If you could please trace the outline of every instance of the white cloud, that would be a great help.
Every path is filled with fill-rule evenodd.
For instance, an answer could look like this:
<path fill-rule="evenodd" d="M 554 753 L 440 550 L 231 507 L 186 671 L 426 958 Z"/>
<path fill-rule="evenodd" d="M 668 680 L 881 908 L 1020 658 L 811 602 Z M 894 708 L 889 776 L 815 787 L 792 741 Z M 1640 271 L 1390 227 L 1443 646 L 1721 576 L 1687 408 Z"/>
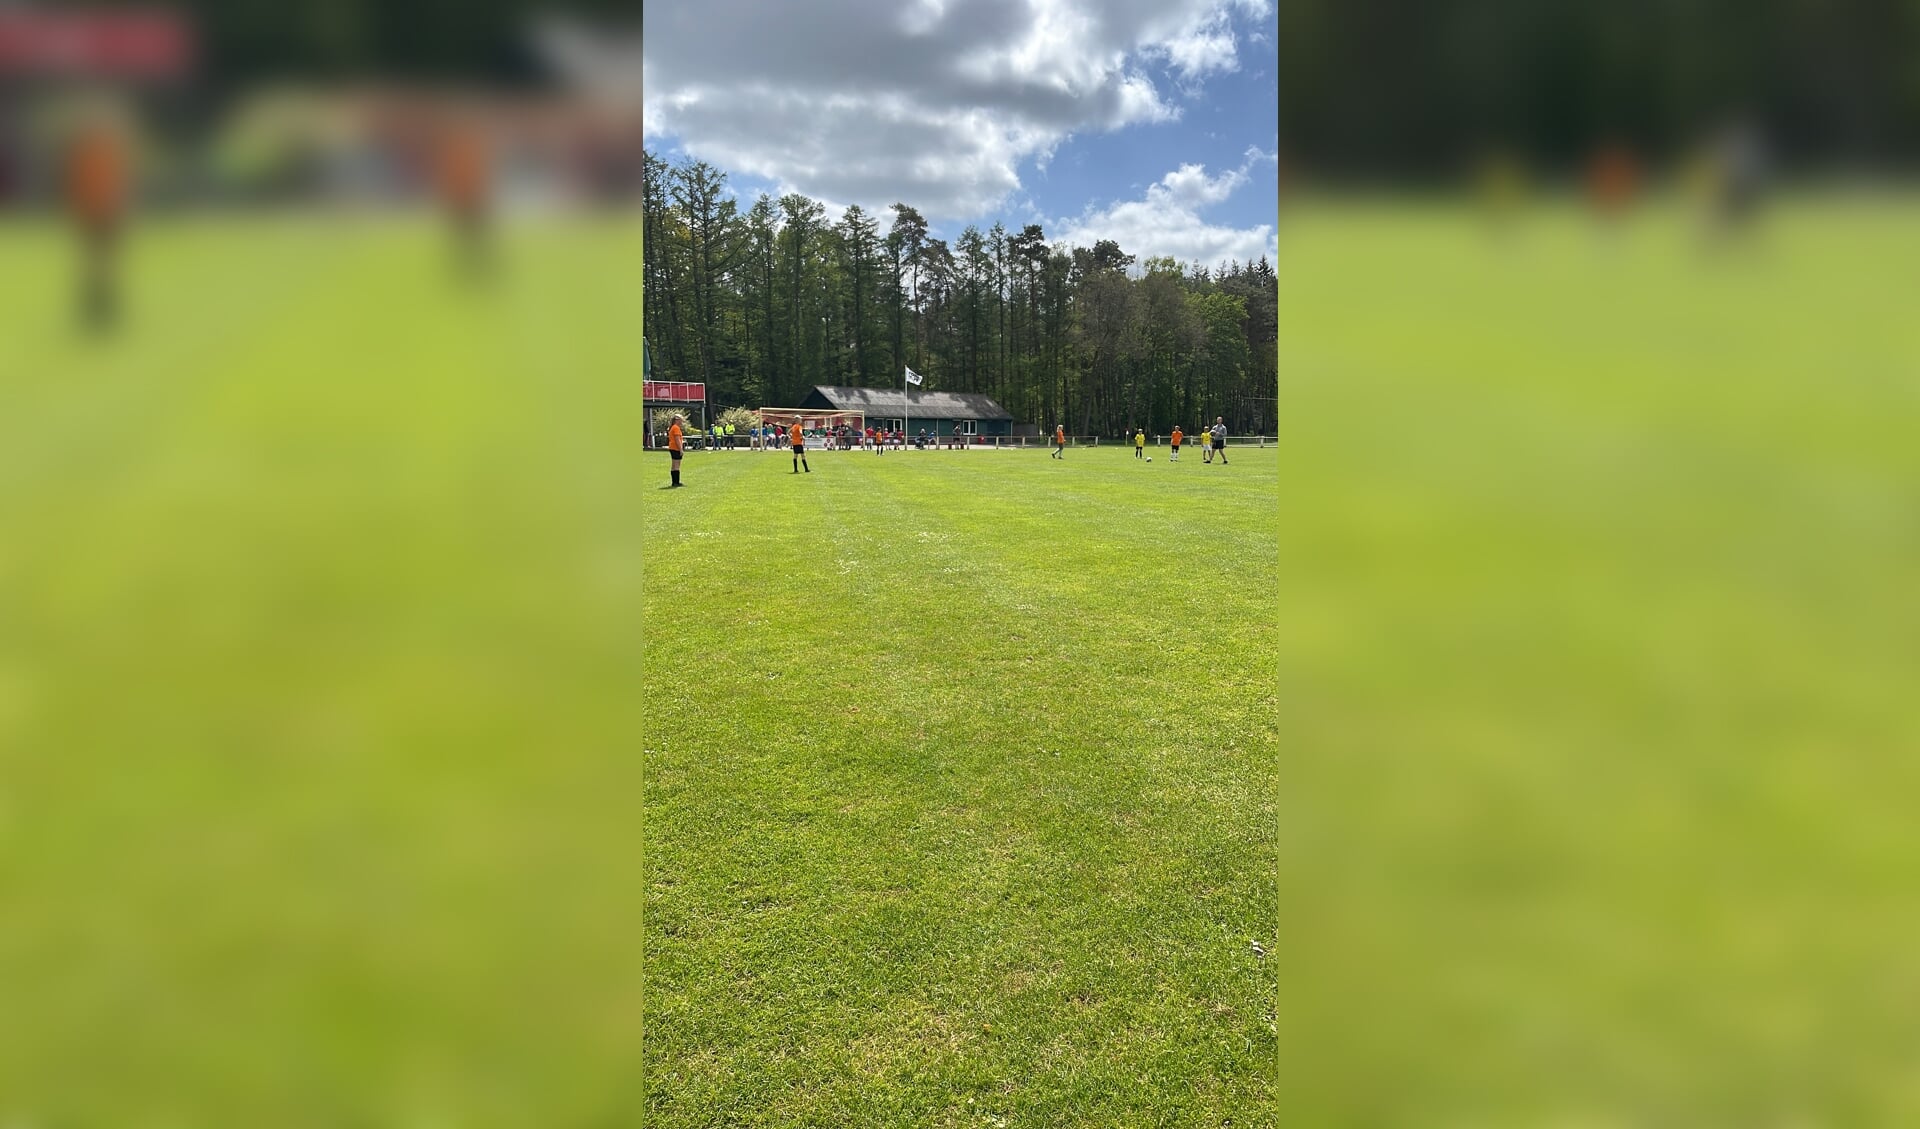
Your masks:
<path fill-rule="evenodd" d="M 811 0 L 807 4 L 738 0 L 656 0 L 648 6 L 644 83 L 645 127 L 654 138 L 670 133 L 689 155 L 809 193 L 879 208 L 904 199 L 932 217 L 973 218 L 996 208 L 1021 187 L 1019 170 L 1026 161 L 1044 162 L 1074 133 L 1177 120 L 1180 111 L 1142 66 L 1162 59 L 1185 84 L 1238 65 L 1230 10 L 1259 13 L 1268 0 L 907 0 Z"/>
<path fill-rule="evenodd" d="M 1271 223 L 1241 229 L 1205 221 L 1200 212 L 1224 202 L 1238 190 L 1256 180 L 1255 170 L 1276 159 L 1276 154 L 1249 147 L 1240 166 L 1210 177 L 1202 165 L 1185 163 L 1148 187 L 1143 199 L 1125 201 L 1047 226 L 1057 244 L 1089 246 L 1101 239 L 1112 239 L 1126 252 L 1140 258 L 1170 256 L 1183 263 L 1198 262 L 1209 267 L 1230 258 L 1249 263 L 1265 254 L 1271 262 L 1277 260 L 1277 236 Z"/>
<path fill-rule="evenodd" d="M 1162 180 L 1148 189 L 1148 202 L 1171 205 L 1195 209 L 1224 201 L 1246 178 L 1245 170 L 1230 170 L 1217 177 L 1208 178 L 1203 165 L 1188 163 L 1165 175 Z"/>
<path fill-rule="evenodd" d="M 1238 65 L 1235 41 L 1226 9 L 1215 9 L 1173 35 L 1158 49 L 1188 83 L 1210 73 L 1236 70 Z"/>

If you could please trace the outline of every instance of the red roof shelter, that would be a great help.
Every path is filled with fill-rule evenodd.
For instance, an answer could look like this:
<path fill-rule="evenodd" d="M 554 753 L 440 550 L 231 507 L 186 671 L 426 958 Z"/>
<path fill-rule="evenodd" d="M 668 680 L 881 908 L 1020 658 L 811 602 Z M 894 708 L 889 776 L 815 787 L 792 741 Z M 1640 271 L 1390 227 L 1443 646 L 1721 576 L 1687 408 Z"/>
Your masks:
<path fill-rule="evenodd" d="M 686 404 L 706 404 L 705 383 L 669 381 L 650 381 L 643 381 L 643 396 L 648 406 L 668 406 Z"/>
<path fill-rule="evenodd" d="M 662 381 L 643 380 L 643 404 L 648 416 L 646 445 L 653 445 L 651 417 L 652 410 L 658 408 L 681 408 L 690 413 L 696 411 L 700 414 L 697 423 L 703 431 L 706 425 L 707 404 L 705 384 L 700 382 Z"/>
<path fill-rule="evenodd" d="M 107 78 L 141 80 L 171 80 L 185 77 L 195 65 L 196 46 L 192 27 L 180 12 L 166 8 L 47 9 L 0 7 L 0 76 Z"/>

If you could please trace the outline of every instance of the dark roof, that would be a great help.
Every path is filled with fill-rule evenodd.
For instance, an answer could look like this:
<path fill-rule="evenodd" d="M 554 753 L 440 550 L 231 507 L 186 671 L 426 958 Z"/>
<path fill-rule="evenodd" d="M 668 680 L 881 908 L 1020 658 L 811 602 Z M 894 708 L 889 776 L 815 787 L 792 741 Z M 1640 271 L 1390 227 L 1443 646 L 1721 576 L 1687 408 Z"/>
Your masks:
<path fill-rule="evenodd" d="M 816 386 L 800 406 L 862 412 L 870 416 L 891 417 L 910 417 L 915 419 L 1012 420 L 1013 416 L 986 394 L 907 390 L 835 386 Z"/>

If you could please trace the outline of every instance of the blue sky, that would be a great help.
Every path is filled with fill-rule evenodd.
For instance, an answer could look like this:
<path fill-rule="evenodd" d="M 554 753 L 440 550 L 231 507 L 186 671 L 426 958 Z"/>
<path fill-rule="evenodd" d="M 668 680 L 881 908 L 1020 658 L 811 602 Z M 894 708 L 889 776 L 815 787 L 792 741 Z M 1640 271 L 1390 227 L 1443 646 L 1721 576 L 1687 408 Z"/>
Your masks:
<path fill-rule="evenodd" d="M 1270 0 L 821 0 L 803 5 L 767 5 L 756 0 L 654 0 L 647 8 L 644 75 L 649 146 L 672 159 L 691 154 L 724 169 L 745 203 L 761 192 L 803 191 L 834 210 L 856 202 L 890 220 L 887 205 L 901 199 L 925 212 L 935 234 L 952 240 L 966 224 L 1042 222 L 1050 238 L 1082 243 L 1113 237 L 1130 253 L 1212 263 L 1274 254 L 1277 111 L 1273 6 Z"/>

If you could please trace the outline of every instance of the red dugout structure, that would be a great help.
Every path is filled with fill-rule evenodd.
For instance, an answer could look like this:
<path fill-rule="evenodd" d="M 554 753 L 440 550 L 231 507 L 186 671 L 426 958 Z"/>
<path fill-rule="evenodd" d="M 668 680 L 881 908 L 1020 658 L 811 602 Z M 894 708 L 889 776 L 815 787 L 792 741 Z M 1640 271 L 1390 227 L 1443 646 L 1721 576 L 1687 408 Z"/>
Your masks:
<path fill-rule="evenodd" d="M 647 416 L 646 445 L 652 447 L 655 441 L 652 419 L 654 410 L 662 408 L 679 409 L 702 431 L 707 427 L 707 402 L 704 382 L 691 382 L 643 380 L 643 407 Z"/>

